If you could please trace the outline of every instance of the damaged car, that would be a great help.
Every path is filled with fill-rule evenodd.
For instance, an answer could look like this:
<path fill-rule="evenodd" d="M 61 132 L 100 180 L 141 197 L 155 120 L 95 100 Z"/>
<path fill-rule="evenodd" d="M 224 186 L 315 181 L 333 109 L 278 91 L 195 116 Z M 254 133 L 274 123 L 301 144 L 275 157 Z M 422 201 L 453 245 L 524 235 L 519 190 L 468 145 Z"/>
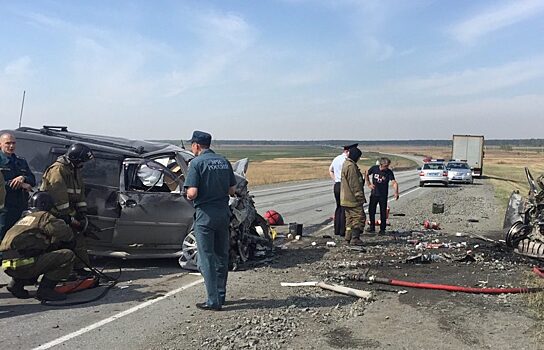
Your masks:
<path fill-rule="evenodd" d="M 511 194 L 506 212 L 503 226 L 506 231 L 506 241 L 507 245 L 513 248 L 516 253 L 530 257 L 544 260 L 544 173 L 535 180 L 528 168 L 524 168 L 529 187 L 529 192 L 527 197 L 522 197 L 518 191 L 515 191 Z"/>
<path fill-rule="evenodd" d="M 82 143 L 90 147 L 95 155 L 94 159 L 84 164 L 83 173 L 89 223 L 98 239 L 86 239 L 90 255 L 131 259 L 156 258 L 182 258 L 187 266 L 196 266 L 196 245 L 192 231 L 194 208 L 192 202 L 186 199 L 183 185 L 188 170 L 188 166 L 194 155 L 182 147 L 170 144 L 72 132 L 63 126 L 45 126 L 41 129 L 24 127 L 8 132 L 13 133 L 17 140 L 18 155 L 24 157 L 39 181 L 47 168 L 75 142 Z M 231 265 L 244 261 L 254 254 L 253 249 L 272 245 L 267 224 L 255 211 L 242 218 L 233 214 L 235 234 L 231 234 Z M 254 206 L 251 198 L 247 192 L 247 182 L 245 178 L 246 165 L 233 164 L 233 169 L 239 169 L 236 175 L 240 187 L 235 198 L 248 197 L 243 200 L 245 206 Z M 245 234 L 257 236 L 253 239 L 246 238 Z M 245 180 L 245 193 L 243 189 Z"/>

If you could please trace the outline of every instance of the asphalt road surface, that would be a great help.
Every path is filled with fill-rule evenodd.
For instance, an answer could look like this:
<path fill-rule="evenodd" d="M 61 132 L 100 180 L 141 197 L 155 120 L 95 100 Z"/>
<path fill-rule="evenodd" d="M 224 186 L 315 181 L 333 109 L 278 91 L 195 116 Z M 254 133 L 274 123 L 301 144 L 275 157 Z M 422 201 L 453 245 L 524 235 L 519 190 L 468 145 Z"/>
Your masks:
<path fill-rule="evenodd" d="M 0 288 L 0 343 L 4 349 L 47 349 L 51 348 L 68 349 L 119 349 L 154 348 L 153 344 L 146 344 L 147 339 L 157 338 L 164 330 L 178 327 L 181 331 L 185 323 L 189 324 L 193 315 L 199 312 L 193 305 L 203 300 L 205 293 L 201 276 L 182 271 L 175 260 L 128 261 L 101 259 L 94 262 L 98 267 L 114 263 L 120 265 L 123 271 L 119 283 L 103 298 L 94 302 L 76 306 L 54 307 L 41 305 L 36 299 L 21 300 L 13 298 L 6 288 Z M 287 222 L 295 222 L 304 224 L 304 234 L 310 234 L 318 230 L 330 228 L 331 216 L 334 210 L 334 201 L 331 181 L 312 181 L 254 188 L 252 192 L 260 213 L 273 208 L 281 213 Z M 395 173 L 401 190 L 400 203 L 416 193 L 432 190 L 428 188 L 419 189 L 416 170 Z M 100 293 L 102 289 L 94 289 L 69 296 L 69 301 L 92 298 Z M 237 275 L 233 273 L 229 278 L 229 288 L 235 295 Z M 7 283 L 8 277 L 2 273 L 0 279 L 1 284 Z M 111 274 L 116 272 L 112 269 L 107 269 Z"/>

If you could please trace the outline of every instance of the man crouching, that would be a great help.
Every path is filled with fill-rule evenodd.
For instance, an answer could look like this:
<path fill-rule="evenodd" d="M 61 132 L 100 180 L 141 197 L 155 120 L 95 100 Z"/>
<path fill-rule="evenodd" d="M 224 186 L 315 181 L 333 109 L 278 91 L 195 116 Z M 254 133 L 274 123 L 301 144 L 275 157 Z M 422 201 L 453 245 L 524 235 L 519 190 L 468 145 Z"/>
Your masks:
<path fill-rule="evenodd" d="M 343 165 L 341 175 L 341 194 L 340 198 L 341 206 L 344 207 L 346 218 L 346 227 L 345 240 L 351 245 L 362 246 L 363 244 L 360 238 L 361 232 L 363 231 L 366 218 L 363 206 L 366 201 L 364 193 L 364 179 L 357 163 L 362 154 L 361 150 L 355 147 L 350 149 L 346 160 Z"/>
<path fill-rule="evenodd" d="M 15 297 L 24 299 L 29 297 L 29 293 L 24 289 L 25 285 L 34 284 L 38 277 L 43 274 L 36 295 L 37 299 L 44 301 L 57 301 L 66 299 L 65 295 L 54 290 L 57 283 L 70 275 L 74 262 L 74 253 L 69 249 L 57 249 L 62 246 L 69 246 L 73 240 L 73 234 L 71 228 L 62 220 L 49 213 L 54 204 L 52 197 L 47 192 L 37 192 L 29 200 L 30 211 L 18 221 L 6 234 L 0 245 L 0 249 L 3 253 L 3 260 L 2 265 L 6 274 L 13 278 L 7 288 Z"/>

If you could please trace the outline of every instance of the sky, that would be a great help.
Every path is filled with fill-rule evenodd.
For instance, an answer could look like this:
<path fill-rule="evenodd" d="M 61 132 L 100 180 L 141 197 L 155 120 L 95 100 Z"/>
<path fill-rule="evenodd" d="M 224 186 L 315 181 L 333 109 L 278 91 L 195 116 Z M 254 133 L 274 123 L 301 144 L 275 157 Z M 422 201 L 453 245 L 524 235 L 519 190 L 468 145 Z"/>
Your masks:
<path fill-rule="evenodd" d="M 544 138 L 544 0 L 324 0 L 120 1 L 0 0 L 0 129 L 18 127 L 23 91 L 25 96 L 22 126 L 63 125 L 74 131 L 143 139 L 189 139 L 193 129 L 208 131 L 217 139 L 230 140 L 374 140 L 451 139 L 452 134 L 478 134 L 490 139 L 525 138 Z"/>

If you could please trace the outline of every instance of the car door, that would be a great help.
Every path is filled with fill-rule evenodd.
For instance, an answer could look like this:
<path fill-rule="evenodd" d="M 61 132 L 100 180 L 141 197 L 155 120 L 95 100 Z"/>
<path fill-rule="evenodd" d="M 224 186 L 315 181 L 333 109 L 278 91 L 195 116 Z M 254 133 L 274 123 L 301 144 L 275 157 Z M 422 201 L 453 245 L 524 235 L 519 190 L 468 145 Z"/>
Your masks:
<path fill-rule="evenodd" d="M 131 158 L 124 161 L 120 177 L 119 203 L 121 211 L 113 241 L 114 245 L 130 245 L 136 249 L 140 246 L 149 248 L 161 246 L 166 249 L 180 247 L 184 237 L 192 224 L 194 209 L 191 202 L 186 199 L 182 193 L 183 183 L 175 174 L 166 167 L 156 161 L 148 159 Z"/>

